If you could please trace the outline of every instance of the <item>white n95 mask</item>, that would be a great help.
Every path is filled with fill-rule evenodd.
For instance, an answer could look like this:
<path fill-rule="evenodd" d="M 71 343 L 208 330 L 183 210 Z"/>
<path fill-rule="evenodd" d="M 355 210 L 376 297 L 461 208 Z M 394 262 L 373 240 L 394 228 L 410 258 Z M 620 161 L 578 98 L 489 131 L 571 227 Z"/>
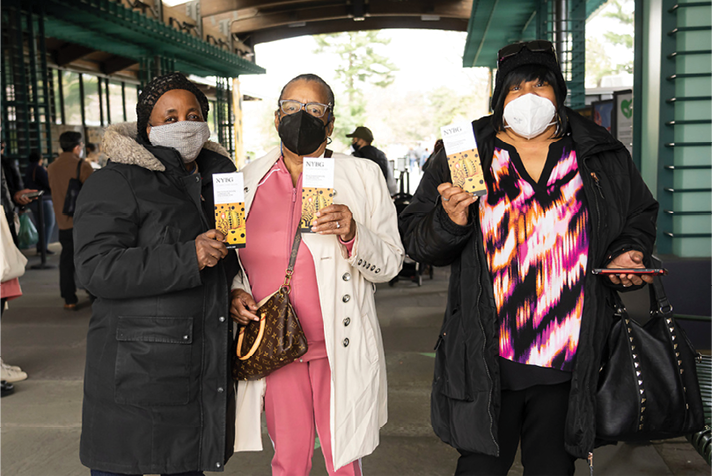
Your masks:
<path fill-rule="evenodd" d="M 505 106 L 503 116 L 506 122 L 505 127 L 509 127 L 517 134 L 528 139 L 536 137 L 543 133 L 551 124 L 556 112 L 555 107 L 550 100 L 531 93 L 528 93 L 513 100 Z"/>
<path fill-rule="evenodd" d="M 172 148 L 178 151 L 181 156 L 184 163 L 190 163 L 198 156 L 203 146 L 210 136 L 209 126 L 206 122 L 188 121 L 182 121 L 178 122 L 152 127 L 149 134 L 149 140 L 152 145 Z"/>

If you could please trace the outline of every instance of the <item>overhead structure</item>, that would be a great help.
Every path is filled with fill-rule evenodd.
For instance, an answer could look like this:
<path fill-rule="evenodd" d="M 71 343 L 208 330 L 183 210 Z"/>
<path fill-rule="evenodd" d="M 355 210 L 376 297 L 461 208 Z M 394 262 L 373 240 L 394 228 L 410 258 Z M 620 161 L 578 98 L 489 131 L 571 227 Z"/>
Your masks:
<path fill-rule="evenodd" d="M 192 35 L 111 0 L 43 0 L 41 4 L 45 14 L 45 32 L 47 36 L 70 42 L 84 47 L 103 51 L 138 62 L 153 58 L 165 58 L 172 62 L 170 66 L 187 74 L 206 76 L 236 77 L 241 74 L 257 74 L 266 72 L 255 64 Z M 161 65 L 160 61 L 150 66 L 160 69 Z"/>
<path fill-rule="evenodd" d="M 260 43 L 299 36 L 307 35 L 390 28 L 417 28 L 466 31 L 473 0 L 247 0 L 213 0 L 200 5 L 204 24 L 208 22 L 216 24 L 227 22 L 234 37 L 250 47 Z"/>

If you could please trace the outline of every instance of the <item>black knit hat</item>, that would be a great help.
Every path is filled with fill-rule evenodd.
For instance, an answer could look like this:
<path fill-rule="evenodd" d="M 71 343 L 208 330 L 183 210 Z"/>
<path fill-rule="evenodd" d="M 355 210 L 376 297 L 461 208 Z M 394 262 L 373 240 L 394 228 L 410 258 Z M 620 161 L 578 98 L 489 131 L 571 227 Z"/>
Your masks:
<path fill-rule="evenodd" d="M 521 47 L 519 52 L 498 62 L 498 68 L 496 76 L 494 92 L 492 96 L 491 105 L 492 109 L 494 109 L 501 93 L 503 84 L 506 77 L 510 72 L 521 66 L 533 64 L 545 67 L 551 71 L 556 78 L 556 87 L 559 91 L 560 95 L 560 100 L 562 104 L 567 94 L 567 87 L 558 62 L 556 57 L 553 53 L 553 45 L 551 52 L 537 51 L 532 51 L 527 47 L 527 43 L 517 43 L 501 49 L 500 52 L 506 49 L 516 45 Z"/>
<path fill-rule="evenodd" d="M 208 100 L 204 93 L 192 82 L 179 72 L 174 72 L 154 78 L 142 91 L 140 95 L 136 106 L 138 135 L 148 143 L 148 138 L 146 130 L 151 113 L 153 108 L 163 94 L 171 90 L 178 89 L 186 90 L 194 94 L 199 103 L 204 120 L 207 120 L 209 108 Z"/>

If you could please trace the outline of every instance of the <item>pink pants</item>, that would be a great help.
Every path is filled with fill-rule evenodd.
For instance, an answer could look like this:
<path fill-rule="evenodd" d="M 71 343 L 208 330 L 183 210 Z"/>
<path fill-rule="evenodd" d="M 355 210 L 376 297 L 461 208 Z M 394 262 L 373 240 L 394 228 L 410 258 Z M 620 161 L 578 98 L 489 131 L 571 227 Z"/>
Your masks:
<path fill-rule="evenodd" d="M 328 474 L 336 476 L 362 476 L 360 460 L 355 461 L 334 472 L 333 465 L 329 416 L 330 412 L 330 370 L 327 357 L 306 362 L 296 361 L 272 373 L 266 378 L 265 411 L 268 431 L 276 452 L 271 463 L 273 476 L 306 476 L 310 474 L 315 441 L 315 427 L 318 435 Z"/>

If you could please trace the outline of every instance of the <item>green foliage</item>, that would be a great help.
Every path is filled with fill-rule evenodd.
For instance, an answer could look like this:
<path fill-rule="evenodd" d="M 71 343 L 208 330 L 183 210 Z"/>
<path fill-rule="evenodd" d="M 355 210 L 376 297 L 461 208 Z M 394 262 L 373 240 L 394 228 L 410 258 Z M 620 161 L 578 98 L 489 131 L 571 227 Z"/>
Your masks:
<path fill-rule="evenodd" d="M 632 51 L 634 47 L 634 13 L 628 13 L 629 7 L 633 0 L 608 0 L 601 15 L 615 25 L 615 31 L 609 31 L 602 34 L 600 42 L 597 38 L 586 38 L 586 70 L 587 82 L 594 82 L 598 86 L 604 76 L 624 72 L 633 73 L 633 59 L 621 62 L 613 60 L 607 46 L 620 46 Z"/>
<path fill-rule="evenodd" d="M 339 60 L 335 69 L 337 79 L 343 85 L 345 101 L 340 101 L 337 105 L 337 119 L 334 136 L 341 137 L 365 122 L 366 103 L 364 95 L 364 88 L 368 86 L 384 88 L 392 84 L 394 79 L 393 72 L 398 69 L 388 58 L 378 53 L 378 45 L 388 45 L 391 40 L 379 37 L 380 31 L 358 31 L 314 36 L 317 46 L 315 53 L 328 53 L 338 56 Z"/>

